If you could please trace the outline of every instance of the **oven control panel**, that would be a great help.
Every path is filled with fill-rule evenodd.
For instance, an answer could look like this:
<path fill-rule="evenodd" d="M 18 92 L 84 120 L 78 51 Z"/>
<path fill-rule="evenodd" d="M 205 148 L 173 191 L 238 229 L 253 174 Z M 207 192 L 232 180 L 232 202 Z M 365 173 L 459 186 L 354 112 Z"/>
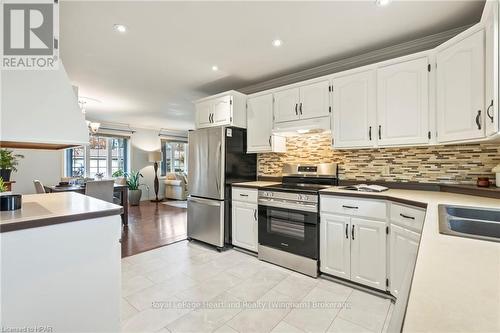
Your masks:
<path fill-rule="evenodd" d="M 318 203 L 318 195 L 314 194 L 309 194 L 289 192 L 273 191 L 262 191 L 262 190 L 258 192 L 259 199 L 268 199 L 287 200 L 299 202 L 303 202 Z"/>

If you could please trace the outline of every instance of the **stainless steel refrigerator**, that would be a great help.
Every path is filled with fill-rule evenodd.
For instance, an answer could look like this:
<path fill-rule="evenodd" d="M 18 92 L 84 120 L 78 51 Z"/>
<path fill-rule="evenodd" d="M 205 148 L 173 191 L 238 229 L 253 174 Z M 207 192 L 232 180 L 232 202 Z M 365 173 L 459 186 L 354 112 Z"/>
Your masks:
<path fill-rule="evenodd" d="M 188 239 L 195 239 L 215 246 L 220 250 L 227 244 L 231 244 L 231 183 L 256 180 L 257 156 L 253 154 L 246 154 L 246 130 L 234 127 L 213 127 L 188 132 L 189 150 L 188 159 L 188 190 L 189 194 L 188 201 L 187 230 Z"/>

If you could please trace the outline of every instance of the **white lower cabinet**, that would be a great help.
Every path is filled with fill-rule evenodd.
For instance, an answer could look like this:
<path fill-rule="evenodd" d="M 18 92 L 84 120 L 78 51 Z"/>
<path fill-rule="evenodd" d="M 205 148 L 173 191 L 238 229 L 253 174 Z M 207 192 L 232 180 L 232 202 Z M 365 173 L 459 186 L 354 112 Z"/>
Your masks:
<path fill-rule="evenodd" d="M 390 285 L 389 287 L 391 294 L 397 297 L 399 295 L 400 289 L 404 281 L 411 278 L 413 267 L 415 263 L 419 244 L 420 234 L 417 233 L 391 223 L 390 232 Z"/>
<path fill-rule="evenodd" d="M 320 225 L 320 271 L 326 273 L 382 290 L 386 290 L 386 222 L 352 217 L 343 216 L 326 213 L 322 213 Z"/>
<path fill-rule="evenodd" d="M 355 218 L 351 218 L 351 280 L 377 289 L 386 290 L 386 278 L 387 274 L 386 267 L 386 222 Z"/>
<path fill-rule="evenodd" d="M 351 258 L 350 241 L 348 234 L 350 229 L 350 218 L 348 217 L 334 215 L 325 213 L 321 215 L 320 230 L 320 270 L 325 273 L 326 273 L 347 279 L 350 279 L 350 262 Z"/>
<path fill-rule="evenodd" d="M 258 211 L 257 198 L 256 194 L 257 190 L 255 189 L 233 188 L 232 213 L 232 244 L 245 249 L 256 252 L 258 251 Z"/>

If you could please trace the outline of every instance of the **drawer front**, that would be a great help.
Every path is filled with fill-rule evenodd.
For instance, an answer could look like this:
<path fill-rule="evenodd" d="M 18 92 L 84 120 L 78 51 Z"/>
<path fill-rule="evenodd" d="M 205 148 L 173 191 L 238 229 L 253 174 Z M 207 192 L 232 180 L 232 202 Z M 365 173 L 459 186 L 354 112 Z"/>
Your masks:
<path fill-rule="evenodd" d="M 234 187 L 232 190 L 232 200 L 235 201 L 245 202 L 257 204 L 258 200 L 258 191 L 257 189 L 253 189 L 243 188 Z"/>
<path fill-rule="evenodd" d="M 341 214 L 352 216 L 365 217 L 376 219 L 387 219 L 387 205 L 385 201 L 355 198 L 330 196 L 322 195 L 320 200 L 321 212 Z"/>
<path fill-rule="evenodd" d="M 391 222 L 396 224 L 410 229 L 420 233 L 422 228 L 425 217 L 426 210 L 413 207 L 405 205 L 395 203 L 391 203 L 390 216 Z"/>

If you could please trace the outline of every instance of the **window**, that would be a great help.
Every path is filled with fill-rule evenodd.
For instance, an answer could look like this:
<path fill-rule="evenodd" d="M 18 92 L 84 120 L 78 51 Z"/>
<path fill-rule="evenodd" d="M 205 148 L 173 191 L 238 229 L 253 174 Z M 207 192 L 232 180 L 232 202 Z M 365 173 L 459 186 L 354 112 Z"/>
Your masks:
<path fill-rule="evenodd" d="M 119 170 L 126 171 L 126 143 L 127 145 L 126 139 L 120 138 L 111 138 L 109 142 L 110 142 L 111 152 L 111 174 Z"/>
<path fill-rule="evenodd" d="M 163 159 L 161 165 L 161 175 L 164 176 L 168 173 L 173 172 L 179 173 L 183 173 L 187 172 L 187 161 L 188 145 L 186 142 L 176 141 L 168 141 L 162 140 L 162 149 Z"/>
<path fill-rule="evenodd" d="M 87 174 L 89 178 L 96 178 L 96 175 L 102 175 L 102 177 L 107 177 L 111 175 L 107 173 L 108 162 L 107 153 L 108 143 L 108 139 L 103 137 L 95 136 L 90 136 L 89 153 L 89 170 Z"/>
<path fill-rule="evenodd" d="M 115 171 L 120 170 L 127 171 L 127 152 L 128 139 L 119 137 L 111 137 L 95 135 L 90 137 L 89 146 L 68 149 L 66 155 L 66 175 L 72 177 L 84 177 L 97 178 L 98 174 L 109 179 Z"/>
<path fill-rule="evenodd" d="M 67 151 L 68 170 L 67 175 L 70 176 L 81 177 L 85 176 L 85 147 L 76 147 Z"/>

